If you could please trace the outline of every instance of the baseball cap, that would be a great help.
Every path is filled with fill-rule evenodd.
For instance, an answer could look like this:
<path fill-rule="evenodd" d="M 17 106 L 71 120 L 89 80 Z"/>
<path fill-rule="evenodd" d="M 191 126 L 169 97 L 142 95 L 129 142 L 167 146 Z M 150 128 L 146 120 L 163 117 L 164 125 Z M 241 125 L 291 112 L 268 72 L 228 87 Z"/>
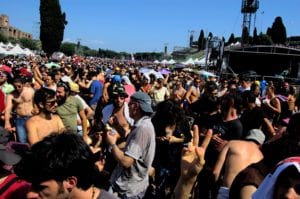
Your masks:
<path fill-rule="evenodd" d="M 146 93 L 142 92 L 137 92 L 132 95 L 131 94 L 131 99 L 139 103 L 140 106 L 143 111 L 147 113 L 152 113 L 153 111 L 153 110 L 151 106 L 151 101 L 152 101 L 150 97 Z"/>
<path fill-rule="evenodd" d="M 256 142 L 261 145 L 263 144 L 265 140 L 265 136 L 263 132 L 259 129 L 251 129 L 245 139 L 248 140 L 252 140 Z"/>
<path fill-rule="evenodd" d="M 120 84 L 115 84 L 113 87 L 113 93 L 112 91 L 113 96 L 119 96 L 127 98 L 128 96 L 128 94 L 126 92 L 124 87 Z"/>
<path fill-rule="evenodd" d="M 70 90 L 73 92 L 79 93 L 80 92 L 79 87 L 80 86 L 76 83 L 72 82 L 70 84 Z"/>
<path fill-rule="evenodd" d="M 8 151 L 5 145 L 1 144 L 0 145 L 0 161 L 7 165 L 14 165 L 18 163 L 21 159 L 22 158 L 18 155 L 12 152 Z"/>

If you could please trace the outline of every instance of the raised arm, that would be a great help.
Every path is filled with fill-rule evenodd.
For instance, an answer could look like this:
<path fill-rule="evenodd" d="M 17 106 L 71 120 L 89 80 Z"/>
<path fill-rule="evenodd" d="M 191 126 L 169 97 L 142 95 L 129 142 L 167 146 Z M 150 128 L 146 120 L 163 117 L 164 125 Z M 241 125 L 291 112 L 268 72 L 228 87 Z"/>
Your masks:
<path fill-rule="evenodd" d="M 211 139 L 212 135 L 212 130 L 208 130 L 203 142 L 200 147 L 198 147 L 199 137 L 199 131 L 197 126 L 195 125 L 193 131 L 194 129 L 194 136 L 193 143 L 191 143 L 188 147 L 183 149 L 182 153 L 181 164 L 181 174 L 174 191 L 173 198 L 174 199 L 188 199 L 193 186 L 196 180 L 198 175 L 201 171 L 202 170 L 204 165 L 205 165 L 205 160 L 204 158 L 207 147 Z"/>

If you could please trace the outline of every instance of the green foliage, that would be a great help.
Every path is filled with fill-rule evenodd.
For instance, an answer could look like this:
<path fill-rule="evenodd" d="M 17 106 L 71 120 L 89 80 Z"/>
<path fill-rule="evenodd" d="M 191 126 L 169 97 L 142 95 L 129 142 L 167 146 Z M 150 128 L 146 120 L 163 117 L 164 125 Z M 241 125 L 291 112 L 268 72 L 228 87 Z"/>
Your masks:
<path fill-rule="evenodd" d="M 140 52 L 135 54 L 135 58 L 138 60 L 147 61 L 152 61 L 154 60 L 161 59 L 165 56 L 164 55 L 163 53 L 149 52 L 151 53 L 147 52 Z"/>
<path fill-rule="evenodd" d="M 40 0 L 40 18 L 41 22 L 40 31 L 40 39 L 42 43 L 42 49 L 49 55 L 56 51 L 60 50 L 60 46 L 64 36 L 64 30 L 66 23 L 67 25 L 66 18 L 66 14 L 61 12 L 61 8 L 59 2 L 59 0 Z"/>
<path fill-rule="evenodd" d="M 7 43 L 8 42 L 8 38 L 1 33 L 0 34 L 0 42 Z"/>
<path fill-rule="evenodd" d="M 266 34 L 260 33 L 258 37 L 258 44 L 261 45 L 269 45 L 273 44 L 272 40 L 270 36 Z"/>
<path fill-rule="evenodd" d="M 202 30 L 201 29 L 200 34 L 198 40 L 198 49 L 199 51 L 204 49 L 205 48 L 205 44 L 204 31 Z"/>
<path fill-rule="evenodd" d="M 34 41 L 34 40 L 26 38 L 23 38 L 19 39 L 19 41 L 24 48 L 28 48 L 32 50 L 36 50 L 38 49 L 37 42 Z"/>
<path fill-rule="evenodd" d="M 242 37 L 242 45 L 249 44 L 249 32 L 247 27 L 245 27 L 243 28 Z"/>
<path fill-rule="evenodd" d="M 253 33 L 253 42 L 251 43 L 255 44 L 259 44 L 259 38 L 258 40 L 257 30 L 255 26 Z"/>
<path fill-rule="evenodd" d="M 233 43 L 235 43 L 235 37 L 233 33 L 232 32 L 227 42 L 227 45 L 229 45 Z"/>
<path fill-rule="evenodd" d="M 268 26 L 266 33 L 267 35 L 271 37 L 272 33 L 272 29 L 269 27 Z"/>
<path fill-rule="evenodd" d="M 71 56 L 74 55 L 75 51 L 76 44 L 72 43 L 71 43 L 66 42 L 62 44 L 60 48 L 60 51 L 67 55 L 67 56 Z"/>
<path fill-rule="evenodd" d="M 274 43 L 277 44 L 285 44 L 287 37 L 286 29 L 283 23 L 282 18 L 278 16 L 279 17 L 276 17 L 274 22 L 273 23 L 271 30 L 271 37 Z"/>

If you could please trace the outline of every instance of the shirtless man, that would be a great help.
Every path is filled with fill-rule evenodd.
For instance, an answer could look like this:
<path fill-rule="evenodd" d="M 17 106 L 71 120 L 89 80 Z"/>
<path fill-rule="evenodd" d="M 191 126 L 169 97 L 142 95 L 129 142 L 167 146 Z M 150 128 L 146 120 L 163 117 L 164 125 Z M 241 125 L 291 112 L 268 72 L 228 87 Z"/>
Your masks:
<path fill-rule="evenodd" d="M 192 104 L 194 103 L 199 99 L 200 95 L 200 87 L 201 81 L 197 78 L 195 78 L 192 85 L 189 88 L 186 94 L 185 98 L 190 106 Z"/>
<path fill-rule="evenodd" d="M 26 123 L 26 127 L 28 134 L 28 141 L 30 145 L 32 145 L 37 142 L 42 140 L 45 137 L 54 132 L 56 132 L 60 133 L 64 130 L 64 126 L 62 121 L 60 117 L 58 115 L 54 114 L 56 111 L 57 106 L 56 97 L 56 92 L 50 89 L 46 88 L 43 88 L 35 92 L 34 98 L 34 102 L 38 108 L 40 112 L 36 115 L 30 118 Z"/>
<path fill-rule="evenodd" d="M 123 86 L 121 85 L 116 85 L 114 86 L 112 95 L 113 99 L 112 98 L 113 103 L 108 105 L 103 108 L 102 113 L 103 117 L 102 120 L 104 124 L 108 124 L 117 130 L 117 132 L 121 134 L 120 136 L 124 138 L 125 138 L 130 131 L 130 127 L 132 126 L 134 122 L 133 120 L 129 115 L 129 110 L 128 105 L 125 101 L 126 97 L 128 96 Z"/>
<path fill-rule="evenodd" d="M 185 97 L 186 91 L 183 86 L 183 82 L 182 80 L 178 80 L 176 83 L 176 85 L 172 92 L 171 93 L 170 98 L 174 100 L 179 102 L 182 106 L 183 101 Z"/>
<path fill-rule="evenodd" d="M 22 143 L 26 143 L 27 141 L 27 134 L 25 126 L 26 121 L 31 117 L 33 109 L 33 102 L 34 90 L 30 87 L 28 87 L 24 86 L 24 84 L 23 79 L 19 78 L 14 78 L 13 83 L 15 89 L 12 93 L 8 95 L 6 99 L 5 116 L 5 129 L 9 131 L 10 132 L 17 131 L 18 141 Z M 12 126 L 10 120 L 12 111 L 14 111 L 16 115 L 15 122 L 15 128 Z"/>
<path fill-rule="evenodd" d="M 229 193 L 229 189 L 233 181 L 237 174 L 251 164 L 258 162 L 263 159 L 263 155 L 260 150 L 260 145 L 264 144 L 265 137 L 264 133 L 258 129 L 253 129 L 249 131 L 248 135 L 245 139 L 247 140 L 233 140 L 228 142 L 224 147 L 219 156 L 214 169 L 213 168 L 213 172 L 216 182 L 220 178 L 222 169 L 224 166 L 224 172 L 222 180 L 222 185 L 220 189 L 218 194 L 218 198 L 223 198 L 220 196 L 226 196 L 228 198 Z"/>

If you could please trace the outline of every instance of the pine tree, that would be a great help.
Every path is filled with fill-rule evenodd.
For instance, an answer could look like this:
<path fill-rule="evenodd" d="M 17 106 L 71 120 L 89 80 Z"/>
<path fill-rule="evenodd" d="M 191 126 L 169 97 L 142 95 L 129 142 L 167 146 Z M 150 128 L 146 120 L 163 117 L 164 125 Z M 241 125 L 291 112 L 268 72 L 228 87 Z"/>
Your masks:
<path fill-rule="evenodd" d="M 49 55 L 53 53 L 54 52 L 59 50 L 64 36 L 64 29 L 66 24 L 67 24 L 66 20 L 66 16 L 64 12 L 62 14 L 60 5 L 59 0 L 40 0 L 40 19 L 41 23 L 40 28 L 40 38 L 42 45 L 42 50 Z"/>
<path fill-rule="evenodd" d="M 271 34 L 272 41 L 276 44 L 285 44 L 287 37 L 286 29 L 282 21 L 282 18 L 278 16 L 279 17 L 276 17 L 271 29 L 272 29 Z"/>
<path fill-rule="evenodd" d="M 205 44 L 204 39 L 204 31 L 202 30 L 201 29 L 200 34 L 198 40 L 198 49 L 199 51 L 204 49 L 204 42 Z"/>
<path fill-rule="evenodd" d="M 255 26 L 253 33 L 253 44 L 259 44 L 257 30 Z"/>
<path fill-rule="evenodd" d="M 228 40 L 227 44 L 229 45 L 235 42 L 235 38 L 233 33 L 232 32 Z"/>
<path fill-rule="evenodd" d="M 242 37 L 242 45 L 248 44 L 249 42 L 249 32 L 247 27 L 245 27 L 243 28 Z"/>

